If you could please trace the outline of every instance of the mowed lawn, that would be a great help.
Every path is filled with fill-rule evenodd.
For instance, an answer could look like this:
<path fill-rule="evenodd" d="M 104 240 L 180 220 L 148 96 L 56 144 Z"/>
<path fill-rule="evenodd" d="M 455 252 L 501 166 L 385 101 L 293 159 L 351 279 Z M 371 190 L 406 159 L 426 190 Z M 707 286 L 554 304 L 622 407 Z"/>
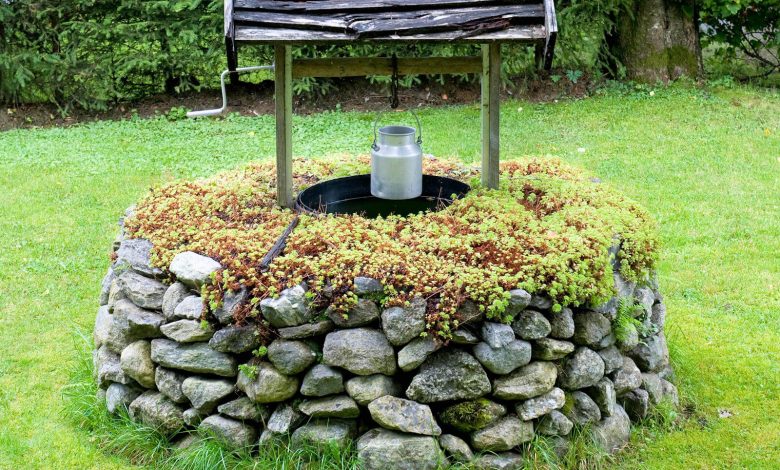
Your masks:
<path fill-rule="evenodd" d="M 614 90 L 583 100 L 541 104 L 508 101 L 502 108 L 502 157 L 508 159 L 531 155 L 554 155 L 583 167 L 642 203 L 659 220 L 663 247 L 658 273 L 669 310 L 667 330 L 681 392 L 693 413 L 677 431 L 635 436 L 633 448 L 617 464 L 626 468 L 776 468 L 780 463 L 780 94 L 743 88 L 706 90 L 676 87 L 621 93 Z M 168 122 L 164 119 L 98 123 L 65 129 L 24 130 L 0 133 L 0 469 L 129 468 L 128 460 L 102 453 L 87 433 L 75 427 L 63 410 L 62 390 L 76 364 L 84 358 L 83 335 L 91 337 L 99 288 L 119 215 L 151 186 L 179 177 L 196 177 L 273 155 L 273 120 L 267 117 Z M 368 153 L 373 115 L 334 112 L 295 119 L 295 155 L 309 157 Z M 475 106 L 422 110 L 426 152 L 442 158 L 479 162 L 479 108 Z M 406 114 L 394 118 L 412 122 Z"/>

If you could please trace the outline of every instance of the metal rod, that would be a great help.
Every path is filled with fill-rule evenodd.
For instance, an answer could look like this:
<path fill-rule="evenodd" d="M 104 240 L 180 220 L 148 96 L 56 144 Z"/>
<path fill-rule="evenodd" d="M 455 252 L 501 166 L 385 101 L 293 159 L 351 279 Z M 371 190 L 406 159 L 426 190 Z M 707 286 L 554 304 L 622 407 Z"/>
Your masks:
<path fill-rule="evenodd" d="M 191 111 L 186 114 L 187 118 L 191 118 L 222 115 L 226 110 L 228 105 L 226 85 L 225 82 L 227 76 L 232 73 L 240 73 L 264 70 L 275 70 L 275 64 L 270 65 L 254 66 L 236 68 L 234 71 L 228 70 L 224 70 L 220 75 L 221 91 L 223 103 L 221 108 L 196 111 Z"/>

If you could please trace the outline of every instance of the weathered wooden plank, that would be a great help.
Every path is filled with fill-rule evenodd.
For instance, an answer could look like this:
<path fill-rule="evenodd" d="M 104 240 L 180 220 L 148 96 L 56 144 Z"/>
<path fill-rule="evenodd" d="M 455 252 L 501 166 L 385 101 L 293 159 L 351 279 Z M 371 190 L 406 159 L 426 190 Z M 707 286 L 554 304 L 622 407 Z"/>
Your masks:
<path fill-rule="evenodd" d="M 296 14 L 247 11 L 236 11 L 233 16 L 234 22 L 241 24 L 249 24 L 261 26 L 276 27 L 287 27 L 297 29 L 308 29 L 320 31 L 346 32 L 350 31 L 346 18 L 335 16 L 316 16 Z"/>
<path fill-rule="evenodd" d="M 251 42 L 269 44 L 275 43 L 284 44 L 344 44 L 357 42 L 386 43 L 394 42 L 405 43 L 436 42 L 457 42 L 478 44 L 496 42 L 514 42 L 525 43 L 541 41 L 545 40 L 547 36 L 545 27 L 541 25 L 525 25 L 513 26 L 501 31 L 493 31 L 463 38 L 461 32 L 457 31 L 423 34 L 381 36 L 360 40 L 353 35 L 332 32 L 301 30 L 286 28 L 264 28 L 236 25 L 235 30 L 235 37 L 236 41 L 247 43 Z"/>
<path fill-rule="evenodd" d="M 292 51 L 289 45 L 275 45 L 275 104 L 276 126 L 276 159 L 277 181 L 277 203 L 283 207 L 292 208 L 294 204 L 293 189 L 292 144 Z"/>
<path fill-rule="evenodd" d="M 435 10 L 416 15 L 410 14 L 372 19 L 351 19 L 348 24 L 350 29 L 355 31 L 358 37 L 371 37 L 392 34 L 402 35 L 443 31 L 461 30 L 468 25 L 476 26 L 501 19 L 506 20 L 511 24 L 527 23 L 533 21 L 541 22 L 544 18 L 544 9 L 538 5 L 518 5 L 509 7 L 471 8 L 444 10 Z"/>
<path fill-rule="evenodd" d="M 445 8 L 463 6 L 480 6 L 513 5 L 532 3 L 542 4 L 542 0 L 378 0 L 346 1 L 321 1 L 317 0 L 303 1 L 250 0 L 249 0 L 235 0 L 235 8 L 262 11 L 289 12 L 326 13 L 342 11 L 371 11 L 384 10 L 399 11 L 419 9 Z"/>
<path fill-rule="evenodd" d="M 557 37 L 558 29 L 556 12 L 553 0 L 544 0 L 545 16 L 545 28 L 547 32 L 547 37 L 545 41 L 543 56 L 543 65 L 546 70 L 550 70 L 552 68 L 552 64 Z"/>
<path fill-rule="evenodd" d="M 293 62 L 293 78 L 314 77 L 357 77 L 375 75 L 393 75 L 392 58 L 358 58 L 298 59 Z M 398 75 L 427 75 L 448 74 L 481 73 L 482 69 L 482 57 L 443 57 L 421 58 L 399 58 L 397 64 Z"/>
<path fill-rule="evenodd" d="M 501 44 L 490 44 L 482 46 L 483 56 L 482 89 L 482 162 L 481 179 L 484 187 L 493 189 L 497 189 L 499 185 L 499 164 L 500 160 L 499 149 L 499 135 L 500 123 L 499 119 L 500 107 L 500 90 Z"/>
<path fill-rule="evenodd" d="M 225 36 L 232 36 L 233 11 L 233 6 L 234 0 L 224 0 L 224 32 Z"/>

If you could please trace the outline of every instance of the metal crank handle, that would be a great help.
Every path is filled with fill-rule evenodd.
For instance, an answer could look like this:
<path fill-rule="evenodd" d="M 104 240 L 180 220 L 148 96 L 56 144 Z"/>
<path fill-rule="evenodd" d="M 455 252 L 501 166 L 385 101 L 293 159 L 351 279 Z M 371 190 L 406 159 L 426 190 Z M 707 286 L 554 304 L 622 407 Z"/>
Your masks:
<path fill-rule="evenodd" d="M 227 110 L 227 94 L 225 82 L 226 77 L 232 72 L 229 70 L 224 70 L 220 75 L 221 92 L 223 103 L 221 108 L 186 112 L 186 116 L 189 118 L 203 117 L 221 115 Z M 275 64 L 271 65 L 240 67 L 235 69 L 234 73 L 242 73 L 263 70 L 275 70 Z"/>

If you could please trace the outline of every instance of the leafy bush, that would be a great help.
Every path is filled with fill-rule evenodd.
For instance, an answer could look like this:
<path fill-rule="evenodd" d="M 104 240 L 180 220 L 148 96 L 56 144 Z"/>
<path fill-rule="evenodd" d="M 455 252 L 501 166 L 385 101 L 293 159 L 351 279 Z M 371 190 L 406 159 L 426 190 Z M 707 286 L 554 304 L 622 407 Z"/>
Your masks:
<path fill-rule="evenodd" d="M 718 50 L 718 59 L 722 61 L 735 61 L 741 56 L 749 58 L 753 64 L 757 65 L 762 76 L 780 70 L 780 0 L 704 0 L 701 4 L 701 21 L 706 24 L 704 39 L 710 43 L 726 45 Z"/>
<path fill-rule="evenodd" d="M 657 246 L 654 223 L 643 209 L 557 160 L 536 160 L 504 162 L 501 190 L 480 189 L 475 169 L 440 160 L 426 162 L 426 172 L 469 180 L 476 189 L 439 212 L 371 219 L 356 216 L 300 216 L 300 222 L 287 241 L 286 251 L 272 262 L 267 273 L 260 270 L 258 264 L 294 217 L 292 211 L 276 207 L 273 164 L 266 162 L 197 182 L 173 183 L 155 190 L 139 203 L 134 216 L 125 223 L 132 237 L 149 239 L 154 245 L 153 262 L 165 269 L 176 254 L 190 249 L 219 260 L 224 267 L 204 293 L 212 307 L 219 304 L 224 292 L 247 287 L 253 296 L 252 305 L 285 289 L 306 281 L 317 305 L 345 313 L 357 302 L 352 279 L 360 275 L 380 279 L 385 285 L 384 305 L 404 305 L 417 295 L 426 298 L 428 309 L 428 330 L 446 339 L 459 323 L 459 307 L 469 298 L 489 317 L 504 321 L 512 320 L 505 312 L 509 290 L 519 288 L 548 295 L 555 300 L 554 311 L 564 305 L 576 306 L 602 302 L 614 294 L 608 250 L 616 234 L 621 240 L 621 273 L 632 280 L 644 276 L 654 265 Z M 344 169 L 339 160 L 313 160 L 297 162 L 296 184 L 299 188 L 338 174 L 336 168 Z M 258 316 L 258 309 L 249 309 L 237 317 Z M 362 161 L 362 172 L 368 172 L 368 160 Z"/>

